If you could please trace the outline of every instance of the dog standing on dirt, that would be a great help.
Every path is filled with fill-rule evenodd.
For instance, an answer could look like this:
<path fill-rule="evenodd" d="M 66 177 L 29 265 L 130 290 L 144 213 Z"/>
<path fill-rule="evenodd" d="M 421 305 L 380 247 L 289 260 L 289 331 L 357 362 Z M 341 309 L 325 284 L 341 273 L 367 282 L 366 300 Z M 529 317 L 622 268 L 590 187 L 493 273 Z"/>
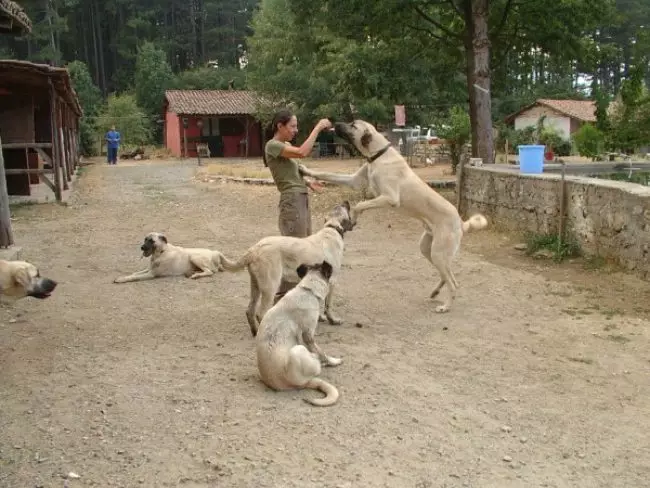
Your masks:
<path fill-rule="evenodd" d="M 447 312 L 450 308 L 459 285 L 451 269 L 451 261 L 458 252 L 463 234 L 472 230 L 480 230 L 488 225 L 487 219 L 481 214 L 476 214 L 463 222 L 456 207 L 426 184 L 409 166 L 403 157 L 373 125 L 362 120 L 356 120 L 351 123 L 336 123 L 334 127 L 336 134 L 354 147 L 368 160 L 355 174 L 349 175 L 312 171 L 301 164 L 300 169 L 302 174 L 327 182 L 352 187 L 357 189 L 367 186 L 376 198 L 360 202 L 352 208 L 350 214 L 353 224 L 362 212 L 377 208 L 392 208 L 405 215 L 420 220 L 424 225 L 425 229 L 420 241 L 420 251 L 440 273 L 440 280 L 431 293 L 431 298 L 436 297 L 444 285 L 448 286 L 449 292 L 442 304 L 436 308 L 436 312 Z"/>
<path fill-rule="evenodd" d="M 25 261 L 14 261 L 0 260 L 0 297 L 12 300 L 17 300 L 28 296 L 40 299 L 45 299 L 49 297 L 56 287 L 57 283 L 50 279 L 41 277 L 39 269 L 34 265 Z"/>
<path fill-rule="evenodd" d="M 342 362 L 341 358 L 327 356 L 314 341 L 315 332 L 318 325 L 320 311 L 329 292 L 329 283 L 334 268 L 325 261 L 320 264 L 309 266 L 302 264 L 295 271 L 302 280 L 274 305 L 263 317 L 256 339 L 257 363 L 261 379 L 269 387 L 275 390 L 287 390 L 299 388 L 308 388 L 322 391 L 327 396 L 316 399 L 303 399 L 309 403 L 316 406 L 330 406 L 336 403 L 339 397 L 339 393 L 335 386 L 317 377 L 321 374 L 321 363 L 328 366 L 339 366 Z"/>
<path fill-rule="evenodd" d="M 224 256 L 221 263 L 226 271 L 237 272 L 247 267 L 250 275 L 250 286 L 251 292 L 249 304 L 246 313 L 252 335 L 256 336 L 260 321 L 271 306 L 282 279 L 291 282 L 297 282 L 301 279 L 296 275 L 296 268 L 303 263 L 308 266 L 327 261 L 332 265 L 334 278 L 330 281 L 329 291 L 324 304 L 324 315 L 331 325 L 339 325 L 342 321 L 331 313 L 331 305 L 334 282 L 342 264 L 344 245 L 343 235 L 354 228 L 349 215 L 350 203 L 346 201 L 334 207 L 325 223 L 324 227 L 316 233 L 304 238 L 285 236 L 271 236 L 263 238 L 251 247 L 235 263 Z"/>
<path fill-rule="evenodd" d="M 144 257 L 150 257 L 150 263 L 147 269 L 129 275 L 116 278 L 113 283 L 122 283 L 148 280 L 165 276 L 178 276 L 183 275 L 192 279 L 211 276 L 216 271 L 224 271 L 221 263 L 223 256 L 220 252 L 202 248 L 185 248 L 169 244 L 167 238 L 161 233 L 152 232 L 145 236 L 141 249 Z"/>

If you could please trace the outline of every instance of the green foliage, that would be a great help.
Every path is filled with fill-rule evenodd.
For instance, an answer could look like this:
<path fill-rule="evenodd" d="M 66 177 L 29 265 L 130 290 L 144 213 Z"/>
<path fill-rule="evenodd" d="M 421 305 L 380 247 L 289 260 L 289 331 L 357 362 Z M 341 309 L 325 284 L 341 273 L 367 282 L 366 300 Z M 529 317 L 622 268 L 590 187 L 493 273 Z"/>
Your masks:
<path fill-rule="evenodd" d="M 462 157 L 465 146 L 471 139 L 471 129 L 469 116 L 465 109 L 459 106 L 455 106 L 450 109 L 447 119 L 438 130 L 439 136 L 447 141 L 452 167 L 452 171 L 454 175 Z"/>
<path fill-rule="evenodd" d="M 97 86 L 93 83 L 91 76 L 85 63 L 78 61 L 73 61 L 66 66 L 69 72 L 73 88 L 76 92 L 84 114 L 80 120 L 80 148 L 83 155 L 90 156 L 94 155 L 96 151 L 96 135 L 97 129 L 95 124 L 97 115 L 102 103 L 101 93 Z"/>
<path fill-rule="evenodd" d="M 592 158 L 593 161 L 603 152 L 604 134 L 592 124 L 586 123 L 585 122 L 579 130 L 574 133 L 573 137 L 578 153 L 582 156 Z"/>
<path fill-rule="evenodd" d="M 246 89 L 246 70 L 233 67 L 220 68 L 206 67 L 202 67 L 196 69 L 184 71 L 175 75 L 171 85 L 174 89 L 191 90 L 221 90 L 228 89 L 231 81 L 233 82 L 234 88 L 239 90 Z"/>
<path fill-rule="evenodd" d="M 97 119 L 97 127 L 103 137 L 113 124 L 121 135 L 122 144 L 137 145 L 144 145 L 150 142 L 152 135 L 152 125 L 150 117 L 138 106 L 134 95 L 130 94 L 123 94 L 119 95 L 111 94 L 108 98 Z"/>
<path fill-rule="evenodd" d="M 630 77 L 623 82 L 620 96 L 616 101 L 610 121 L 610 134 L 611 146 L 618 150 L 630 153 L 642 146 L 650 143 L 650 96 L 643 80 L 646 71 L 647 60 L 644 64 L 639 64 L 632 71 Z"/>
<path fill-rule="evenodd" d="M 170 87 L 173 77 L 171 69 L 167 61 L 165 52 L 153 43 L 146 41 L 142 45 L 138 50 L 136 62 L 135 79 L 135 94 L 138 105 L 144 110 L 147 115 L 151 116 L 154 121 L 161 117 L 165 90 Z"/>
<path fill-rule="evenodd" d="M 559 262 L 568 258 L 579 257 L 582 253 L 580 246 L 576 239 L 571 236 L 567 236 L 561 240 L 558 234 L 541 234 L 529 233 L 526 237 L 527 244 L 526 253 L 529 255 L 534 255 L 543 250 L 549 251 L 555 261 Z"/>

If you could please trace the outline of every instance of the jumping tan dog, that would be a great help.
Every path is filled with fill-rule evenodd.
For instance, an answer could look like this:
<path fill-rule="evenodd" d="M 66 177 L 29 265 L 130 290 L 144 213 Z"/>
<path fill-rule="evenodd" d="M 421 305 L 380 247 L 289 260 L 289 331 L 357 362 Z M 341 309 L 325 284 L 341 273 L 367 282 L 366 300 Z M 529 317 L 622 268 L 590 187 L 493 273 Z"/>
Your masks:
<path fill-rule="evenodd" d="M 259 323 L 271 306 L 282 279 L 292 283 L 300 280 L 295 271 L 300 264 L 312 265 L 326 260 L 332 264 L 334 277 L 330 283 L 329 292 L 325 300 L 324 313 L 331 325 L 339 325 L 342 321 L 331 313 L 331 303 L 335 280 L 342 263 L 344 247 L 344 233 L 353 229 L 349 214 L 350 204 L 346 201 L 334 207 L 321 231 L 304 238 L 285 236 L 271 236 L 263 238 L 245 252 L 235 263 L 223 256 L 222 263 L 224 270 L 235 272 L 247 268 L 250 275 L 251 296 L 246 313 L 252 335 L 256 336 Z"/>
<path fill-rule="evenodd" d="M 405 160 L 386 138 L 377 131 L 373 125 L 362 120 L 356 120 L 351 123 L 335 123 L 335 133 L 356 148 L 368 161 L 354 175 L 346 175 L 313 171 L 301 165 L 300 169 L 302 174 L 331 183 L 357 188 L 367 186 L 376 198 L 360 202 L 351 210 L 350 214 L 353 224 L 362 212 L 377 208 L 393 208 L 404 215 L 420 220 L 424 224 L 425 230 L 420 240 L 420 250 L 439 272 L 440 280 L 431 294 L 431 298 L 436 297 L 446 283 L 450 293 L 440 306 L 436 307 L 436 312 L 447 312 L 450 308 L 459 285 L 451 269 L 451 261 L 458 252 L 463 234 L 472 230 L 480 230 L 488 225 L 486 218 L 480 214 L 473 215 L 466 221 L 462 221 L 455 206 L 436 192 L 414 173 Z"/>
<path fill-rule="evenodd" d="M 194 279 L 213 275 L 215 271 L 224 271 L 221 263 L 223 256 L 220 252 L 201 248 L 185 248 L 169 244 L 167 238 L 161 233 L 152 232 L 145 236 L 141 249 L 144 257 L 150 257 L 150 266 L 146 269 L 129 275 L 116 278 L 113 283 L 122 283 L 148 280 L 165 276 L 178 276 L 183 275 L 189 278 Z"/>
<path fill-rule="evenodd" d="M 28 262 L 22 261 L 12 261 L 0 260 L 0 296 L 12 300 L 20 299 L 29 296 L 40 299 L 45 299 L 49 297 L 56 287 L 57 283 L 50 279 L 41 277 L 40 272 L 36 266 Z"/>
<path fill-rule="evenodd" d="M 327 261 L 311 266 L 301 265 L 295 271 L 302 280 L 283 297 L 264 315 L 256 339 L 257 363 L 261 379 L 269 387 L 275 390 L 287 390 L 299 388 L 307 388 L 321 390 L 327 396 L 317 399 L 303 399 L 309 403 L 316 406 L 330 406 L 336 403 L 339 397 L 339 393 L 335 386 L 317 377 L 321 374 L 321 363 L 328 366 L 337 366 L 342 363 L 342 359 L 327 356 L 314 341 L 315 332 L 318 325 L 320 311 L 329 292 L 329 283 L 333 270 L 331 265 Z"/>

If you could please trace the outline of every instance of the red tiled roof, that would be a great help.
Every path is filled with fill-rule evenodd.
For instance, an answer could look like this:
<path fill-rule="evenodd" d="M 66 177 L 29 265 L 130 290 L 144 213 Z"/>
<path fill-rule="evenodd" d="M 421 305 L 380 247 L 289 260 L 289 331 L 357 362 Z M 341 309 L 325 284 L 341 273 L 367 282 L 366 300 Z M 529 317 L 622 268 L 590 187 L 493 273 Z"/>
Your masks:
<path fill-rule="evenodd" d="M 591 101 L 547 99 L 539 99 L 534 103 L 524 107 L 517 112 L 506 117 L 506 122 L 511 122 L 520 114 L 537 105 L 542 105 L 575 119 L 585 122 L 595 122 L 596 118 L 595 114 L 596 108 L 595 102 Z"/>
<path fill-rule="evenodd" d="M 168 105 L 167 110 L 178 114 L 199 115 L 224 115 L 255 114 L 257 105 L 261 102 L 261 98 L 251 91 L 241 90 L 166 90 L 165 95 Z"/>

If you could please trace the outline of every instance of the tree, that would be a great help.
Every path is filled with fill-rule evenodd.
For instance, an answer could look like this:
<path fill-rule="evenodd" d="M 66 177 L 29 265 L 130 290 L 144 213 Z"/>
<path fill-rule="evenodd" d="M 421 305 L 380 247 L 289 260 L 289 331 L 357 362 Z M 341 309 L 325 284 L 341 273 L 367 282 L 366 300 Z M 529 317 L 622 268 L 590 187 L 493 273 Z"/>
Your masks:
<path fill-rule="evenodd" d="M 152 133 L 152 125 L 150 117 L 138 106 L 134 95 L 128 94 L 117 95 L 111 94 L 108 98 L 97 119 L 97 126 L 101 134 L 105 134 L 114 124 L 119 131 L 122 139 L 122 144 L 139 146 L 147 144 L 151 141 Z"/>
<path fill-rule="evenodd" d="M 583 33 L 599 24 L 612 1 L 564 0 L 560 2 L 522 2 L 515 0 L 452 0 L 443 1 L 379 0 L 372 2 L 361 0 L 325 0 L 307 5 L 300 0 L 290 0 L 293 10 L 307 26 L 322 25 L 345 38 L 384 40 L 388 44 L 399 43 L 407 32 L 418 33 L 419 49 L 411 52 L 434 51 L 439 55 L 458 58 L 457 69 L 464 71 L 472 130 L 472 155 L 482 157 L 485 162 L 492 162 L 491 89 L 491 63 L 496 59 L 500 63 L 496 68 L 507 74 L 503 78 L 512 77 L 513 64 L 518 75 L 515 79 L 524 85 L 530 80 L 545 83 L 551 54 L 555 54 L 559 64 L 565 63 L 558 80 L 575 71 L 569 61 L 574 63 L 580 52 Z M 520 59 L 515 57 L 511 66 L 503 63 L 514 49 Z M 522 61 L 527 61 L 527 70 L 515 68 Z M 512 90 L 516 82 L 512 81 L 502 91 Z M 533 57 L 531 53 L 540 53 Z"/>
<path fill-rule="evenodd" d="M 74 61 L 65 66 L 68 70 L 71 79 L 72 85 L 76 92 L 83 112 L 83 116 L 80 120 L 80 147 L 82 154 L 90 156 L 95 154 L 96 133 L 97 131 L 96 124 L 96 117 L 102 104 L 101 93 L 99 89 L 93 82 L 89 71 L 85 63 L 78 61 Z"/>
<path fill-rule="evenodd" d="M 135 79 L 135 94 L 137 103 L 152 120 L 156 120 L 161 116 L 165 90 L 169 88 L 173 79 L 173 75 L 170 67 L 167 61 L 165 52 L 157 47 L 154 43 L 146 41 L 142 45 L 138 50 L 136 62 Z"/>

